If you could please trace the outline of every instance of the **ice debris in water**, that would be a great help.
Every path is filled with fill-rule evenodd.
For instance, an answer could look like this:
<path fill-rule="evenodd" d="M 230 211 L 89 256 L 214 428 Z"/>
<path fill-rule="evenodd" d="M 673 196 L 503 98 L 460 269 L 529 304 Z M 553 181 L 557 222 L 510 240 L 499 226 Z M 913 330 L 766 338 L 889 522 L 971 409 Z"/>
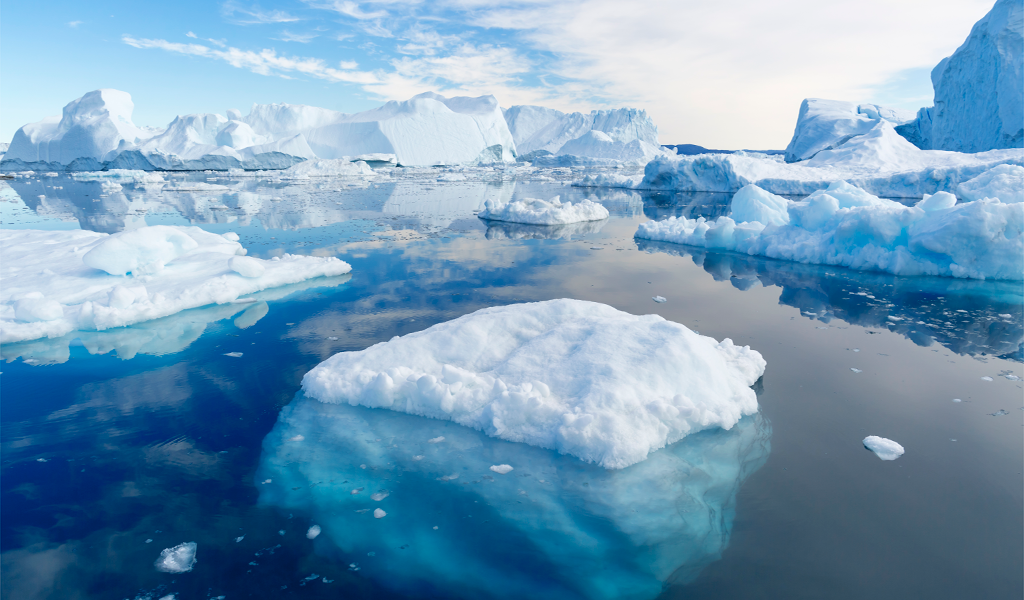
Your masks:
<path fill-rule="evenodd" d="M 735 195 L 760 205 L 757 210 L 736 206 L 733 213 L 713 220 L 678 218 L 641 223 L 634 237 L 815 264 L 827 264 L 861 270 L 880 271 L 907 276 L 934 275 L 982 279 L 1022 280 L 1024 273 L 1024 203 L 1005 203 L 993 198 L 958 204 L 954 195 L 940 191 L 910 206 L 874 196 L 842 180 L 801 200 L 792 202 L 749 184 Z"/>
<path fill-rule="evenodd" d="M 388 497 L 390 493 L 388 490 L 381 490 L 372 494 L 371 495 L 371 499 L 375 501 L 381 501 Z"/>
<path fill-rule="evenodd" d="M 307 530 L 306 537 L 311 540 L 316 538 L 321 532 L 321 526 L 314 524 Z"/>
<path fill-rule="evenodd" d="M 238 543 L 244 540 L 245 536 L 246 535 L 241 535 L 243 536 L 239 536 L 234 539 L 235 543 Z"/>
<path fill-rule="evenodd" d="M 451 421 L 484 431 L 488 435 L 556 450 L 608 468 L 623 468 L 643 460 L 650 452 L 696 432 L 712 428 L 731 428 L 743 416 L 757 412 L 757 398 L 750 386 L 763 374 L 766 363 L 759 353 L 726 338 L 720 342 L 656 315 L 635 316 L 598 303 L 564 299 L 489 308 L 360 351 L 337 353 L 305 375 L 302 386 L 306 394 L 323 402 L 383 408 Z"/>
<path fill-rule="evenodd" d="M 658 295 L 660 296 L 656 296 L 652 297 L 652 300 L 657 303 L 663 303 L 668 301 L 665 297 Z"/>
<path fill-rule="evenodd" d="M 984 376 L 980 379 L 984 381 L 991 382 L 995 380 L 992 377 L 988 376 Z"/>
<path fill-rule="evenodd" d="M 384 518 L 387 514 L 385 511 L 379 508 L 375 508 L 373 512 L 373 516 L 377 519 Z"/>
<path fill-rule="evenodd" d="M 876 436 L 869 436 L 863 439 L 863 445 L 868 449 L 875 453 L 881 460 L 889 461 L 897 459 L 904 454 L 904 449 L 901 445 L 894 441 L 889 439 Z"/>
<path fill-rule="evenodd" d="M 513 467 L 507 464 L 501 464 L 499 465 L 494 465 L 490 466 L 490 470 L 500 474 L 506 474 L 513 470 Z"/>
<path fill-rule="evenodd" d="M 955 403 L 961 403 L 962 401 L 962 400 L 958 398 L 954 398 L 952 401 Z"/>
<path fill-rule="evenodd" d="M 484 210 L 480 211 L 477 216 L 481 219 L 540 225 L 562 225 L 579 222 L 602 220 L 608 218 L 609 212 L 604 206 L 587 198 L 574 204 L 568 201 L 563 202 L 557 196 L 548 201 L 530 198 L 521 199 L 502 204 L 493 200 L 486 201 Z"/>
<path fill-rule="evenodd" d="M 435 444 L 439 443 L 445 440 L 444 436 L 439 436 L 428 440 L 428 443 Z"/>
<path fill-rule="evenodd" d="M 1003 409 L 1000 409 L 1000 410 L 993 413 L 989 413 L 989 416 L 1005 416 L 1009 414 L 1009 412 Z"/>
<path fill-rule="evenodd" d="M 855 373 L 861 373 L 862 371 L 861 369 L 853 368 L 851 366 L 850 370 Z"/>
<path fill-rule="evenodd" d="M 174 547 L 162 550 L 160 555 L 154 564 L 158 571 L 173 573 L 182 573 L 191 571 L 196 561 L 197 544 L 194 542 L 187 542 Z"/>
<path fill-rule="evenodd" d="M 230 352 L 224 354 L 225 356 L 239 358 L 243 356 L 243 352 Z"/>

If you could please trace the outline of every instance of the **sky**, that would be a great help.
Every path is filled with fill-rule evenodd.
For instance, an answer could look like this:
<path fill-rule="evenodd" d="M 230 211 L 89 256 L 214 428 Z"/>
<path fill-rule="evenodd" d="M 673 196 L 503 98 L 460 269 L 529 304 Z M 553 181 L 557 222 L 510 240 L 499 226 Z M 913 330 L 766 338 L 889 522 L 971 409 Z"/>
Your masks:
<path fill-rule="evenodd" d="M 9 141 L 21 125 L 59 114 L 65 104 L 96 88 L 116 88 L 132 94 L 136 125 L 165 127 L 176 115 L 241 109 L 246 114 L 253 103 L 293 102 L 353 113 L 430 90 L 449 96 L 494 94 L 502 107 L 533 103 L 569 112 L 628 106 L 645 109 L 659 127 L 662 144 L 694 143 L 710 148 L 782 149 L 791 137 L 802 98 L 817 97 L 911 109 L 932 105 L 931 68 L 963 43 L 973 24 L 988 12 L 994 0 L 700 0 L 647 0 L 635 3 L 612 0 L 392 0 L 175 1 L 38 1 L 4 3 L 0 32 L 0 140 Z"/>

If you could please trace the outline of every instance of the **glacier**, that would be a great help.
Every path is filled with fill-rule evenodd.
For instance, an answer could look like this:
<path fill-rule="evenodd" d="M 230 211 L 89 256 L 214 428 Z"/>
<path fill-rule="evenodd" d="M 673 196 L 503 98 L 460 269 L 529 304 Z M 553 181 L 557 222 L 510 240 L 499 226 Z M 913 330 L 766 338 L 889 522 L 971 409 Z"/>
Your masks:
<path fill-rule="evenodd" d="M 569 201 L 563 202 L 557 196 L 548 201 L 531 198 L 524 198 L 500 205 L 492 200 L 487 201 L 484 209 L 478 213 L 479 219 L 537 225 L 565 225 L 582 222 L 603 220 L 608 218 L 610 213 L 603 205 L 585 198 L 575 204 Z"/>
<path fill-rule="evenodd" d="M 744 416 L 757 412 L 757 398 L 751 387 L 764 372 L 765 362 L 758 352 L 734 345 L 727 337 L 721 343 L 655 315 L 635 316 L 598 303 L 565 299 L 488 308 L 360 351 L 337 353 L 303 376 L 303 393 L 322 402 L 383 408 L 457 423 L 480 430 L 491 436 L 555 450 L 615 470 L 643 461 L 650 453 L 695 432 L 711 428 L 731 428 Z"/>
<path fill-rule="evenodd" d="M 842 180 L 799 201 L 787 201 L 751 184 L 736 194 L 741 198 L 731 215 L 709 220 L 671 217 L 667 220 L 642 222 L 635 234 L 637 238 L 711 248 L 809 263 L 824 264 L 910 276 L 926 275 L 1018 281 L 1024 279 L 1024 203 L 1003 203 L 996 197 L 958 204 L 955 196 L 944 191 L 926 197 L 912 206 L 876 197 Z"/>
<path fill-rule="evenodd" d="M 247 257 L 235 233 L 219 235 L 194 227 L 157 226 L 111 234 L 83 231 L 0 230 L 0 252 L 4 258 L 0 271 L 0 343 L 6 344 L 42 338 L 58 338 L 76 331 L 101 331 L 156 319 L 205 305 L 245 302 L 245 295 L 314 278 L 344 275 L 352 268 L 338 258 L 286 255 L 268 260 Z"/>
<path fill-rule="evenodd" d="M 610 470 L 538 447 L 497 439 L 461 425 L 387 410 L 319 402 L 301 392 L 280 413 L 277 423 L 265 438 L 256 477 L 260 505 L 274 507 L 320 526 L 315 552 L 360 568 L 357 574 L 395 592 L 451 598 L 654 599 L 667 585 L 691 582 L 709 563 L 718 560 L 728 545 L 736 510 L 736 495 L 743 482 L 764 464 L 770 452 L 771 425 L 759 414 L 742 418 L 730 430 L 714 429 L 693 434 L 628 468 Z M 506 475 L 490 469 L 495 464 L 513 467 Z M 386 518 L 374 519 L 376 509 L 386 513 Z"/>

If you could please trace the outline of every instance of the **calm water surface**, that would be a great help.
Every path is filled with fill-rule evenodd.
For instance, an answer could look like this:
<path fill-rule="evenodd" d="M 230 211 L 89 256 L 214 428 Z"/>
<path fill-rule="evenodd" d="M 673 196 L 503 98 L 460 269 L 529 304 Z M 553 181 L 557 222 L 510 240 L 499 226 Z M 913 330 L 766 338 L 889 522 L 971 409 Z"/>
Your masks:
<path fill-rule="evenodd" d="M 566 188 L 562 171 L 516 179 L 497 173 L 473 173 L 466 182 L 438 183 L 429 171 L 420 171 L 373 184 L 226 179 L 210 174 L 168 177 L 181 192 L 152 184 L 112 185 L 64 177 L 21 178 L 3 183 L 2 227 L 117 231 L 146 224 L 193 224 L 214 232 L 236 231 L 252 255 L 304 254 L 337 256 L 353 265 L 352 275 L 263 292 L 249 304 L 206 307 L 130 328 L 4 346 L 0 411 L 0 589 L 4 598 L 315 598 L 528 597 L 561 598 L 1020 598 L 1024 593 L 1024 450 L 1022 290 L 1020 284 L 898 277 L 767 260 L 632 240 L 639 222 L 674 215 L 715 217 L 728 211 L 728 195 L 651 194 Z M 762 410 L 733 429 L 693 435 L 628 469 L 609 472 L 548 451 L 496 440 L 456 425 L 379 410 L 322 405 L 297 393 L 304 373 L 336 352 L 360 349 L 489 306 L 565 297 L 602 302 L 634 314 L 656 313 L 718 339 L 729 337 L 762 353 L 769 367 L 755 387 Z M 487 199 L 559 196 L 573 200 L 594 196 L 613 212 L 607 222 L 557 228 L 484 223 L 473 215 Z M 162 549 L 194 540 L 198 559 L 192 572 L 167 575 L 152 566 Z M 883 462 L 860 444 L 867 434 L 895 439 L 907 449 L 897 461 Z M 488 471 L 487 466 L 513 460 L 517 470 L 502 477 Z M 316 540 L 305 535 L 313 523 L 323 528 Z M 446 444 L 425 443 L 440 434 Z"/>

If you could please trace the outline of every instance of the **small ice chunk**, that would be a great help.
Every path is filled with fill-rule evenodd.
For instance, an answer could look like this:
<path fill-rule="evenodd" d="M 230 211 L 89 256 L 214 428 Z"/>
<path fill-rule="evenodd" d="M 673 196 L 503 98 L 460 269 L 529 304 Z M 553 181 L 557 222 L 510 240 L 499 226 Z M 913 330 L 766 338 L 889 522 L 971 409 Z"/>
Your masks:
<path fill-rule="evenodd" d="M 428 440 L 428 443 L 435 444 L 444 441 L 444 436 L 439 436 Z"/>
<path fill-rule="evenodd" d="M 245 256 L 233 256 L 229 261 L 229 268 L 245 278 L 257 278 L 264 274 L 266 269 L 259 259 Z"/>
<path fill-rule="evenodd" d="M 1005 416 L 1009 414 L 1009 412 L 1003 409 L 1000 409 L 1000 410 L 993 413 L 989 413 L 989 416 Z"/>
<path fill-rule="evenodd" d="M 860 373 L 863 371 L 860 369 L 854 368 L 850 368 L 851 371 L 855 373 Z"/>
<path fill-rule="evenodd" d="M 438 530 L 438 526 L 433 526 L 433 530 Z"/>
<path fill-rule="evenodd" d="M 1021 380 L 1019 379 L 1021 378 L 1013 374 L 1007 374 L 1003 376 L 1008 380 L 1015 381 Z"/>
<path fill-rule="evenodd" d="M 350 493 L 351 495 L 355 495 L 359 493 L 365 489 L 364 487 L 354 488 Z"/>
<path fill-rule="evenodd" d="M 989 376 L 984 376 L 980 378 L 984 381 L 992 382 L 993 380 L 993 378 Z"/>
<path fill-rule="evenodd" d="M 1008 318 L 1006 319 L 1012 318 L 1012 315 L 1010 314 L 1004 314 L 1002 313 L 997 315 L 1002 318 Z"/>
<path fill-rule="evenodd" d="M 239 358 L 243 356 L 243 352 L 231 352 L 223 354 L 226 356 L 232 357 Z"/>
<path fill-rule="evenodd" d="M 154 564 L 158 571 L 170 573 L 183 573 L 191 571 L 196 561 L 197 542 L 189 542 L 180 544 L 174 547 L 162 550 L 160 555 Z"/>
<path fill-rule="evenodd" d="M 270 479 L 266 479 L 266 480 L 261 483 L 264 484 L 268 484 L 272 482 L 272 480 Z"/>
<path fill-rule="evenodd" d="M 147 544 L 151 543 L 154 541 L 150 538 L 149 538 L 145 540 L 146 545 Z"/>
<path fill-rule="evenodd" d="M 659 295 L 657 296 L 652 297 L 652 300 L 657 303 L 663 303 L 667 301 L 668 300 L 664 297 Z"/>
<path fill-rule="evenodd" d="M 390 492 L 387 490 L 382 489 L 375 493 L 371 494 L 371 499 L 375 501 L 381 501 L 389 496 Z"/>
<path fill-rule="evenodd" d="M 443 476 L 439 478 L 437 478 L 437 480 L 442 481 L 449 481 L 457 479 L 460 475 L 456 473 L 457 474 L 447 475 Z"/>
<path fill-rule="evenodd" d="M 415 455 L 417 456 L 413 456 L 412 459 L 414 461 L 419 461 L 423 459 L 424 457 L 424 455 Z"/>
<path fill-rule="evenodd" d="M 335 336 L 330 336 L 326 339 L 333 341 L 337 341 L 339 338 Z"/>
<path fill-rule="evenodd" d="M 299 434 L 296 435 L 287 439 L 286 441 L 293 442 L 299 442 L 304 440 L 305 438 L 303 435 Z"/>
<path fill-rule="evenodd" d="M 321 526 L 314 524 L 307 530 L 306 537 L 311 540 L 316 538 L 321 532 Z"/>
<path fill-rule="evenodd" d="M 36 462 L 45 463 L 49 461 L 45 458 L 38 458 Z"/>
<path fill-rule="evenodd" d="M 373 512 L 373 516 L 377 519 L 379 519 L 385 517 L 387 513 L 383 510 L 379 508 L 376 508 Z"/>
<path fill-rule="evenodd" d="M 234 539 L 235 543 L 238 543 L 244 540 L 245 536 L 246 535 L 242 535 L 235 538 Z"/>
<path fill-rule="evenodd" d="M 892 440 L 876 436 L 869 436 L 863 439 L 864 446 L 873 452 L 882 460 L 890 461 L 898 458 L 904 454 L 904 448 L 899 444 Z"/>
<path fill-rule="evenodd" d="M 507 464 L 501 464 L 499 465 L 494 465 L 490 466 L 490 470 L 500 474 L 506 474 L 513 470 L 513 467 Z"/>
<path fill-rule="evenodd" d="M 958 398 L 954 398 L 952 401 L 955 403 L 961 403 L 962 401 L 962 400 Z"/>
<path fill-rule="evenodd" d="M 280 536 L 284 536 L 286 533 L 286 531 L 284 530 L 279 530 L 278 533 Z"/>

